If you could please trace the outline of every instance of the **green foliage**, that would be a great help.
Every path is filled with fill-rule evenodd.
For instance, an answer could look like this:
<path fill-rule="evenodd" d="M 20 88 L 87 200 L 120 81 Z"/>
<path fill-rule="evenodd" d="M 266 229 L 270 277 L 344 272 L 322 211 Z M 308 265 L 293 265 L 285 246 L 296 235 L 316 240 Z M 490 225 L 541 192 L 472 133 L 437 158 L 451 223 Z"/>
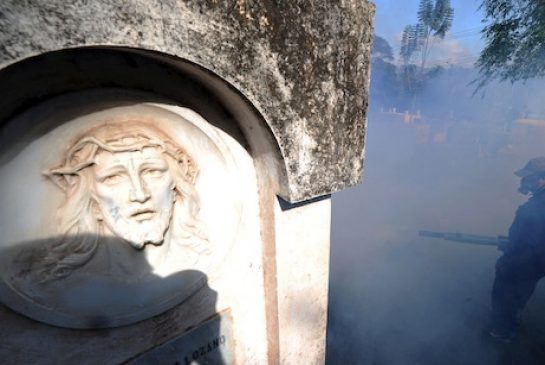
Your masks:
<path fill-rule="evenodd" d="M 406 26 L 403 32 L 402 37 L 400 51 L 400 56 L 402 60 L 404 65 L 409 64 L 412 57 L 414 53 L 419 51 L 422 47 L 423 31 L 423 27 L 419 24 L 414 25 L 410 25 Z"/>
<path fill-rule="evenodd" d="M 418 22 L 416 25 L 409 25 L 405 27 L 402 36 L 400 51 L 400 57 L 403 63 L 400 74 L 403 87 L 406 93 L 414 95 L 422 91 L 425 84 L 425 80 L 438 74 L 439 70 L 426 70 L 426 63 L 432 47 L 434 39 L 443 39 L 450 28 L 454 17 L 454 10 L 450 5 L 450 0 L 420 0 L 419 9 L 417 14 Z M 412 62 L 414 55 L 420 55 L 420 66 L 416 67 Z"/>
<path fill-rule="evenodd" d="M 444 68 L 441 66 L 437 65 L 427 70 L 426 73 L 427 78 L 430 79 L 436 77 L 437 77 L 443 73 L 444 72 Z"/>
<path fill-rule="evenodd" d="M 371 74 L 370 103 L 376 108 L 390 109 L 395 108 L 401 109 L 410 108 L 415 106 L 415 95 L 419 94 L 423 89 L 424 85 L 424 81 L 438 76 L 444 70 L 440 67 L 427 68 L 422 76 L 419 66 L 409 63 L 400 65 L 396 65 L 394 60 L 392 48 L 388 42 L 380 36 L 373 35 L 373 45 L 371 53 Z"/>
<path fill-rule="evenodd" d="M 394 59 L 393 52 L 392 48 L 388 42 L 383 38 L 374 34 L 373 37 L 373 43 L 371 53 L 373 57 L 377 57 L 383 60 L 391 61 Z"/>
<path fill-rule="evenodd" d="M 512 82 L 545 76 L 545 1 L 541 0 L 482 0 L 481 6 L 485 14 L 485 22 L 489 22 L 482 31 L 486 44 L 476 64 L 479 69 L 478 88 L 484 87 L 491 79 L 497 78 L 503 81 L 507 80 Z"/>
<path fill-rule="evenodd" d="M 371 91 L 370 95 L 372 105 L 379 106 L 385 108 L 389 108 L 393 107 L 397 104 L 399 95 L 399 84 L 396 67 L 393 62 L 394 60 L 392 46 L 383 38 L 374 34 L 373 40 L 371 72 Z"/>
<path fill-rule="evenodd" d="M 421 0 L 419 7 L 418 16 L 419 23 L 423 25 L 425 29 L 425 34 L 428 38 L 430 34 L 436 37 L 443 39 L 446 33 L 450 28 L 452 24 L 454 14 L 454 10 L 450 5 L 450 0 L 436 0 L 434 5 L 431 0 Z"/>
<path fill-rule="evenodd" d="M 403 60 L 409 61 L 413 53 L 421 50 L 424 61 L 429 53 L 430 41 L 431 37 L 443 39 L 447 32 L 451 27 L 454 15 L 454 10 L 450 5 L 450 0 L 435 0 L 434 4 L 431 0 L 421 0 L 417 14 L 418 22 L 416 25 L 409 25 L 405 27 L 402 38 L 400 55 Z"/>
<path fill-rule="evenodd" d="M 414 96 L 418 94 L 423 90 L 424 86 L 424 79 L 421 74 L 419 69 L 416 65 L 412 64 L 408 64 L 401 67 L 400 71 L 400 75 L 402 90 L 406 96 Z"/>

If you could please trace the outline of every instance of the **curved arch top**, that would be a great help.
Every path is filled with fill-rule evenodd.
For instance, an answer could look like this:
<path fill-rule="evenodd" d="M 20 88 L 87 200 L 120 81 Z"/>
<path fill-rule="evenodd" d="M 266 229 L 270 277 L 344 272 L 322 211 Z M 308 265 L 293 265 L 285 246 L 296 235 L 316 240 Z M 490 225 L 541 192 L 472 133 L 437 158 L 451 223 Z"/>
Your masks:
<path fill-rule="evenodd" d="M 182 73 L 201 71 L 199 80 L 222 104 L 227 100 L 247 100 L 229 110 L 240 122 L 259 115 L 267 128 L 266 138 L 272 137 L 277 148 L 274 157 L 265 159 L 276 177 L 278 194 L 290 202 L 297 202 L 328 194 L 357 183 L 361 180 L 367 98 L 370 42 L 372 31 L 373 6 L 366 1 L 347 2 L 315 1 L 312 12 L 308 12 L 304 2 L 263 0 L 245 3 L 188 0 L 112 2 L 105 0 L 93 0 L 77 6 L 67 6 L 64 0 L 52 0 L 47 2 L 7 0 L 1 3 L 0 33 L 0 79 L 13 82 L 4 93 L 27 94 L 15 107 L 47 96 L 44 88 L 60 87 L 46 79 L 26 79 L 36 90 L 29 95 L 29 90 L 16 85 L 9 66 L 33 56 L 74 47 L 103 46 L 126 47 L 125 69 L 119 76 L 135 73 L 131 59 L 139 56 L 163 62 L 167 68 L 177 66 Z M 102 69 L 87 75 L 87 81 L 100 76 L 100 71 L 111 75 L 111 67 L 103 65 Z M 90 65 L 97 61 L 91 56 L 73 65 L 75 70 L 83 64 Z M 269 151 L 255 151 L 260 142 L 252 146 L 254 155 L 269 155 Z M 241 128 L 246 137 L 253 127 L 251 122 Z M 61 68 L 59 81 L 72 81 Z M 140 80 L 146 80 L 148 69 L 139 69 Z M 2 99 L 0 110 L 4 113 L 11 107 Z M 44 60 L 43 67 L 56 67 Z M 77 83 L 86 84 L 82 75 Z"/>

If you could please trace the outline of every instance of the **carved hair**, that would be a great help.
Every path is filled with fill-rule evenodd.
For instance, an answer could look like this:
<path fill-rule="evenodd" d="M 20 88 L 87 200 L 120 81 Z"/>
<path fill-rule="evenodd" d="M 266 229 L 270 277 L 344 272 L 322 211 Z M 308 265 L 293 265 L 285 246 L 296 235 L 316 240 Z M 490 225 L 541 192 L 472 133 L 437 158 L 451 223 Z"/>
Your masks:
<path fill-rule="evenodd" d="M 181 208 L 182 217 L 178 217 L 176 235 L 172 238 L 173 244 L 182 245 L 197 255 L 209 253 L 208 240 L 200 229 L 198 220 L 199 202 L 198 194 L 194 187 L 198 169 L 193 159 L 164 133 L 155 127 L 141 121 L 125 121 L 116 123 L 109 123 L 98 126 L 83 133 L 67 151 L 64 160 L 60 166 L 46 170 L 43 174 L 64 191 L 65 200 L 59 209 L 58 224 L 63 238 L 53 245 L 44 259 L 40 269 L 40 275 L 44 281 L 68 276 L 75 270 L 89 262 L 98 248 L 100 232 L 102 228 L 93 212 L 97 204 L 93 198 L 93 175 L 90 167 L 95 164 L 96 155 L 101 151 L 116 152 L 140 151 L 147 147 L 157 147 L 164 155 L 175 183 L 174 189 L 177 203 Z"/>

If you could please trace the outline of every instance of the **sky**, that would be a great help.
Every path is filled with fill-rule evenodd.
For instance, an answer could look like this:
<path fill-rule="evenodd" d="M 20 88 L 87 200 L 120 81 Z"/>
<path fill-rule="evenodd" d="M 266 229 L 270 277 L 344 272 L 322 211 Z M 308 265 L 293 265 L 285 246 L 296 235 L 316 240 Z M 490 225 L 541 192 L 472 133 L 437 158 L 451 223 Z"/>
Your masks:
<path fill-rule="evenodd" d="M 453 64 L 469 68 L 477 58 L 480 50 L 484 46 L 480 36 L 480 31 L 483 25 L 482 21 L 483 13 L 479 8 L 480 0 L 451 0 L 451 5 L 454 9 L 454 18 L 452 26 L 445 39 L 434 44 L 429 61 L 429 65 L 437 65 L 446 66 Z M 416 24 L 419 0 L 400 1 L 396 0 L 373 0 L 376 6 L 375 25 L 375 34 L 386 39 L 393 48 L 397 57 L 402 33 L 406 25 Z"/>

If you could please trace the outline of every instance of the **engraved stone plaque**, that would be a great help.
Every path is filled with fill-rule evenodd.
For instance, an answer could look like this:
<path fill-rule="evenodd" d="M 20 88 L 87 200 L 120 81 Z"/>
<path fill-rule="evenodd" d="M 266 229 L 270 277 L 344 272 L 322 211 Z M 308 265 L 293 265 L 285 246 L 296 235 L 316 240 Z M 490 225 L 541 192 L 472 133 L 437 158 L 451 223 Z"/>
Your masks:
<path fill-rule="evenodd" d="M 77 102 L 61 99 L 35 108 L 12 122 L 11 128 L 41 125 L 41 132 L 29 139 L 15 142 L 9 141 L 10 125 L 5 131 L 1 143 L 9 147 L 1 153 L 0 178 L 1 233 L 0 300 L 16 311 L 40 321 L 58 326 L 76 328 L 99 328 L 121 326 L 149 318 L 182 302 L 222 270 L 222 262 L 236 236 L 240 218 L 240 197 L 228 150 L 215 130 L 201 117 L 190 109 L 146 103 L 117 106 L 93 106 L 93 98 L 86 100 L 86 111 L 74 117 Z"/>
<path fill-rule="evenodd" d="M 234 341 L 232 327 L 232 320 L 229 310 L 207 321 L 196 328 L 175 338 L 156 348 L 128 362 L 127 365 L 148 365 L 161 364 L 184 365 L 208 365 L 233 364 L 235 360 L 234 355 Z"/>

